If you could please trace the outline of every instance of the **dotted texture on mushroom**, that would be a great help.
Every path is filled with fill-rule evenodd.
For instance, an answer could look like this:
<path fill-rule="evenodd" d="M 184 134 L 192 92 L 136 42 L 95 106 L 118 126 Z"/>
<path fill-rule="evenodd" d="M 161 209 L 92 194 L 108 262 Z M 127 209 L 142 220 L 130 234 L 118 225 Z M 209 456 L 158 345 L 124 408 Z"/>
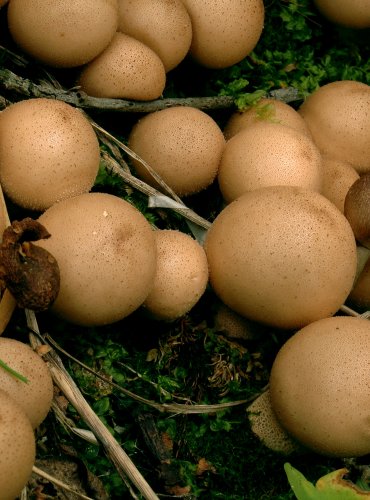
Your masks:
<path fill-rule="evenodd" d="M 370 0 L 314 0 L 314 2 L 321 13 L 330 21 L 337 24 L 351 28 L 356 28 L 358 29 L 370 27 Z"/>
<path fill-rule="evenodd" d="M 38 354 L 28 345 L 19 341 L 10 338 L 0 337 L 0 359 L 5 362 L 8 366 L 28 379 L 27 384 L 16 378 L 4 369 L 0 368 L 0 386 L 2 390 L 9 394 L 22 408 L 28 417 L 34 430 L 44 420 L 50 409 L 53 396 L 53 385 L 51 376 L 48 368 L 46 364 Z"/>
<path fill-rule="evenodd" d="M 167 185 L 179 195 L 187 195 L 201 191 L 210 185 L 216 177 L 225 142 L 222 132 L 216 121 L 204 112 L 195 108 L 186 106 L 182 107 L 178 106 L 151 113 L 138 121 L 131 131 L 128 142 L 130 147 L 155 170 Z M 147 170 L 140 162 L 132 160 L 139 177 L 154 187 L 159 186 Z"/>
<path fill-rule="evenodd" d="M 97 57 L 91 62 L 85 66 L 80 75 L 78 83 L 83 91 L 92 96 L 98 97 L 131 99 L 141 101 L 153 100 L 161 96 L 165 86 L 166 80 L 165 70 L 162 62 L 158 55 L 149 47 L 132 37 L 122 33 L 117 32 L 108 47 Z"/>
<path fill-rule="evenodd" d="M 355 239 L 349 223 L 340 211 L 321 194 L 301 188 L 285 186 L 263 188 L 244 194 L 225 208 L 216 218 L 207 234 L 205 245 L 210 271 L 210 282 L 215 292 L 225 304 L 243 316 L 278 328 L 289 329 L 301 327 L 315 320 L 334 314 L 345 300 L 351 290 L 356 270 L 357 259 Z"/>
<path fill-rule="evenodd" d="M 118 30 L 137 39 L 152 49 L 161 59 L 167 72 L 177 66 L 185 57 L 189 50 L 192 38 L 192 29 L 190 17 L 182 1 L 180 0 L 118 0 L 119 16 L 119 21 Z"/>
<path fill-rule="evenodd" d="M 361 244 L 370 249 L 370 171 L 355 181 L 349 189 L 345 198 L 344 205 L 344 213 L 350 224 L 356 238 Z"/>
<path fill-rule="evenodd" d="M 35 459 L 35 437 L 29 419 L 19 405 L 4 391 L 0 390 L 0 446 L 1 450 L 0 459 L 0 488 L 1 500 L 13 500 L 19 496 L 31 475 Z"/>
<path fill-rule="evenodd" d="M 280 423 L 290 434 L 307 447 L 319 453 L 332 456 L 345 457 L 361 456 L 370 453 L 370 389 L 369 385 L 370 375 L 370 322 L 364 319 L 349 317 L 334 317 L 320 320 L 305 327 L 287 341 L 277 355 L 272 368 L 270 382 L 271 404 Z"/>
<path fill-rule="evenodd" d="M 334 82 L 324 85 L 310 95 L 298 110 L 310 129 L 313 139 L 320 150 L 333 158 L 350 163 L 360 174 L 370 171 L 370 143 L 369 139 L 370 117 L 370 86 L 360 82 L 343 80 Z"/>
<path fill-rule="evenodd" d="M 287 103 L 275 99 L 261 98 L 256 105 L 250 107 L 244 111 L 240 111 L 233 113 L 226 124 L 224 131 L 224 135 L 227 141 L 237 133 L 247 127 L 256 123 L 265 122 L 277 123 L 288 126 L 310 136 L 310 132 L 306 123 L 297 111 Z"/>
<path fill-rule="evenodd" d="M 118 197 L 103 193 L 89 193 L 65 200 L 50 207 L 39 219 L 41 223 L 47 225 L 51 235 L 49 239 L 36 243 L 51 252 L 57 260 L 60 268 L 60 290 L 51 310 L 70 322 L 87 326 L 109 324 L 124 318 L 140 306 L 147 296 L 153 284 L 156 268 L 156 249 L 153 231 L 144 216 L 132 205 Z"/>
<path fill-rule="evenodd" d="M 280 424 L 273 411 L 271 404 L 270 391 L 268 390 L 263 393 L 247 408 L 248 418 L 251 425 L 251 430 L 263 443 L 267 447 L 276 452 L 287 455 L 299 450 L 302 447 L 294 440 L 291 437 Z"/>
<path fill-rule="evenodd" d="M 264 5 L 262 0 L 202 0 L 183 0 L 191 19 L 193 32 L 193 37 L 190 52 L 191 56 L 201 65 L 211 68 L 225 68 L 237 63 L 246 57 L 255 47 L 262 33 L 264 20 Z"/>
<path fill-rule="evenodd" d="M 344 202 L 349 189 L 355 181 L 359 179 L 359 175 L 353 167 L 349 163 L 323 155 L 322 158 L 322 163 L 323 183 L 321 193 L 333 203 L 343 214 L 344 210 Z"/>
<path fill-rule="evenodd" d="M 6 108 L 0 115 L 0 182 L 6 194 L 18 205 L 34 210 L 44 210 L 57 201 L 89 191 L 93 185 L 99 168 L 100 154 L 98 140 L 90 123 L 77 109 L 61 101 L 40 98 L 21 101 Z"/>
<path fill-rule="evenodd" d="M 204 292 L 208 281 L 208 264 L 204 250 L 200 244 L 189 235 L 175 230 L 156 230 L 155 235 L 157 250 L 157 269 L 153 287 L 144 303 L 145 308 L 158 319 L 172 320 L 182 316 L 189 311 L 198 301 Z"/>
<path fill-rule="evenodd" d="M 118 5 L 116 0 L 58 0 L 12 0 L 8 7 L 8 24 L 11 35 L 17 44 L 27 53 L 46 64 L 57 67 L 73 67 L 85 64 L 94 58 L 107 47 L 117 29 L 118 23 Z"/>
<path fill-rule="evenodd" d="M 308 135 L 285 125 L 269 122 L 258 122 L 250 125 L 232 137 L 226 144 L 221 160 L 218 173 L 218 183 L 224 199 L 229 202 L 246 192 L 263 187 L 279 185 L 297 186 L 316 191 L 321 189 L 322 180 L 321 155 L 317 147 Z"/>

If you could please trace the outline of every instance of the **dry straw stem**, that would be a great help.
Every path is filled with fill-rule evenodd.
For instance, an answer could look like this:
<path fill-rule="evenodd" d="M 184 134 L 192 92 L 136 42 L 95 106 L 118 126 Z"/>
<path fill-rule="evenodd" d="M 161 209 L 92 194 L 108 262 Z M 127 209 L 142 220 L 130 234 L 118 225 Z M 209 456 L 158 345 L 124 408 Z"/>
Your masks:
<path fill-rule="evenodd" d="M 243 405 L 251 402 L 258 397 L 260 393 L 255 394 L 247 399 L 216 404 L 199 404 L 163 403 L 159 403 L 142 397 L 128 390 L 113 382 L 109 379 L 98 373 L 71 355 L 63 349 L 47 334 L 45 337 L 45 341 L 54 348 L 87 371 L 119 391 L 123 394 L 141 403 L 152 407 L 162 412 L 181 414 L 206 414 L 224 410 L 228 408 Z M 266 389 L 267 388 L 263 388 L 262 392 Z"/>
<path fill-rule="evenodd" d="M 143 497 L 148 500 L 158 500 L 157 496 L 128 456 L 89 405 L 85 399 L 77 386 L 66 370 L 61 360 L 53 350 L 44 355 L 44 359 L 47 363 L 54 381 L 59 388 L 102 444 L 108 456 L 116 468 L 122 479 L 126 482 L 127 478 L 139 491 Z M 36 317 L 33 311 L 25 310 L 28 327 L 33 331 L 39 334 L 39 330 Z M 30 342 L 33 348 L 39 347 L 42 343 L 37 336 L 31 333 L 30 336 Z"/>
<path fill-rule="evenodd" d="M 34 465 L 32 471 L 37 475 L 60 487 L 62 489 L 68 492 L 73 494 L 79 498 L 86 500 L 94 500 L 92 498 L 77 492 L 74 489 L 63 482 L 59 480 L 53 476 L 47 473 L 35 466 Z"/>

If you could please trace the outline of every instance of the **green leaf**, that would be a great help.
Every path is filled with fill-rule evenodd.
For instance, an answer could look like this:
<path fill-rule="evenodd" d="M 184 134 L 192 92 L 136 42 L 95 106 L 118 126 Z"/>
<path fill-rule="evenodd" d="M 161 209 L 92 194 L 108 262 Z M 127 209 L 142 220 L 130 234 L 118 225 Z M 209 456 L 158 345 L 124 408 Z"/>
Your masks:
<path fill-rule="evenodd" d="M 290 485 L 295 495 L 298 500 L 357 500 L 370 495 L 367 491 L 362 490 L 352 483 L 343 479 L 343 476 L 349 471 L 346 469 L 340 469 L 332 472 L 320 478 L 317 482 L 315 486 L 305 478 L 303 474 L 293 467 L 287 462 L 284 467 Z"/>
<path fill-rule="evenodd" d="M 14 370 L 4 362 L 5 361 L 0 360 L 0 367 L 7 371 L 10 374 L 19 380 L 25 383 L 29 383 L 28 379 L 16 371 Z"/>

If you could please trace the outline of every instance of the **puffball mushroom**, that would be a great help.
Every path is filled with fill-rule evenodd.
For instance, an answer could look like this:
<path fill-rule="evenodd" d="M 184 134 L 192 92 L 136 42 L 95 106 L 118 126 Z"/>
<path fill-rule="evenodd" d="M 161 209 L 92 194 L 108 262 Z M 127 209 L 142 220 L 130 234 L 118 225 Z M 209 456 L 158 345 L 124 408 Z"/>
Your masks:
<path fill-rule="evenodd" d="M 51 309 L 59 316 L 73 323 L 86 326 L 104 325 L 115 322 L 127 316 L 143 303 L 152 287 L 156 269 L 156 251 L 154 235 L 150 225 L 142 214 L 129 203 L 113 195 L 102 193 L 87 193 L 56 203 L 42 214 L 39 220 L 49 230 L 51 237 L 36 244 L 46 249 L 57 259 L 60 271 L 60 290 L 58 296 Z"/>
<path fill-rule="evenodd" d="M 18 205 L 33 210 L 44 210 L 57 201 L 89 191 L 93 185 L 99 168 L 100 154 L 98 140 L 90 123 L 79 110 L 61 101 L 43 98 L 36 98 L 18 102 L 5 109 L 0 115 L 0 182 L 6 194 Z"/>
<path fill-rule="evenodd" d="M 274 451 L 285 455 L 289 455 L 301 449 L 301 446 L 294 440 L 291 437 L 280 424 L 275 415 L 271 406 L 270 390 L 268 389 L 257 398 L 253 402 L 247 409 L 248 417 L 251 427 L 252 432 L 260 439 L 265 446 Z"/>
<path fill-rule="evenodd" d="M 369 135 L 370 105 L 370 86 L 361 82 L 344 80 L 332 82 L 322 86 L 311 94 L 300 107 L 298 111 L 308 125 L 314 141 L 322 153 L 327 154 L 333 158 L 350 163 L 360 175 L 370 170 L 370 146 Z"/>
<path fill-rule="evenodd" d="M 135 38 L 151 48 L 161 59 L 167 72 L 177 66 L 185 57 L 189 50 L 192 38 L 192 27 L 189 15 L 182 1 L 178 0 L 118 0 L 119 16 L 119 20 L 118 31 L 122 32 Z"/>
<path fill-rule="evenodd" d="M 8 27 L 15 42 L 28 54 L 47 65 L 66 68 L 80 66 L 92 60 L 108 46 L 118 26 L 118 7 L 117 0 L 76 0 L 72 2 L 68 0 L 31 0 L 12 0 L 8 7 Z"/>
<path fill-rule="evenodd" d="M 83 91 L 92 96 L 97 97 L 131 99 L 141 101 L 153 100 L 160 97 L 165 87 L 166 77 L 164 66 L 158 55 L 149 47 L 132 37 L 122 33 L 117 32 L 108 47 L 97 57 L 83 68 L 78 83 Z"/>
<path fill-rule="evenodd" d="M 322 15 L 332 22 L 346 27 L 358 29 L 366 28 L 370 27 L 370 0 L 337 0 L 334 2 L 331 0 L 313 0 Z"/>
<path fill-rule="evenodd" d="M 340 457 L 355 457 L 370 453 L 370 434 L 369 430 L 370 410 L 370 394 L 369 387 L 370 369 L 369 365 L 370 349 L 370 322 L 366 319 L 338 316 L 317 321 L 306 326 L 291 337 L 283 346 L 278 353 L 272 367 L 270 379 L 270 391 L 272 408 L 278 420 L 288 433 L 305 446 L 321 454 Z"/>
<path fill-rule="evenodd" d="M 4 391 L 0 389 L 0 445 L 1 449 L 0 460 L 0 488 L 2 500 L 14 500 L 18 497 L 30 478 L 35 460 L 36 447 L 34 433 L 30 421 L 20 406 Z"/>
<path fill-rule="evenodd" d="M 322 156 L 322 165 L 323 181 L 321 193 L 336 205 L 339 210 L 343 213 L 344 211 L 344 202 L 349 189 L 355 181 L 359 179 L 359 175 L 353 167 L 349 163 L 323 155 Z"/>
<path fill-rule="evenodd" d="M 277 123 L 291 127 L 310 136 L 310 132 L 306 123 L 296 110 L 288 104 L 276 99 L 268 98 L 261 98 L 257 104 L 248 107 L 245 111 L 237 111 L 232 114 L 227 122 L 223 131 L 226 141 L 230 139 L 240 131 L 247 127 L 256 123 L 265 122 Z"/>
<path fill-rule="evenodd" d="M 226 202 L 230 202 L 246 192 L 263 187 L 277 185 L 299 186 L 311 190 L 320 191 L 322 182 L 321 155 L 317 147 L 307 134 L 284 125 L 265 121 L 261 121 L 250 125 L 233 136 L 226 144 L 221 159 L 217 178 L 222 195 Z"/>
<path fill-rule="evenodd" d="M 193 35 L 190 51 L 190 55 L 200 64 L 209 68 L 226 68 L 239 62 L 247 56 L 255 47 L 262 33 L 264 20 L 264 5 L 262 0 L 204 0 L 200 2 L 196 0 L 182 0 L 191 18 Z"/>
<path fill-rule="evenodd" d="M 151 166 L 167 185 L 179 195 L 187 195 L 201 191 L 210 185 L 216 177 L 225 142 L 222 132 L 215 120 L 201 110 L 187 106 L 176 106 L 148 114 L 138 121 L 131 130 L 128 142 L 130 148 Z M 139 177 L 152 186 L 158 187 L 157 183 L 149 172 L 139 161 L 133 160 L 133 164 Z"/>
<path fill-rule="evenodd" d="M 298 328 L 318 319 L 332 315 L 340 308 L 351 290 L 357 266 L 356 245 L 352 230 L 346 218 L 334 205 L 319 193 L 291 186 L 272 186 L 251 191 L 241 196 L 225 208 L 216 218 L 207 234 L 205 246 L 210 272 L 210 283 L 218 297 L 233 310 L 246 318 L 282 329 Z"/>
<path fill-rule="evenodd" d="M 208 264 L 204 250 L 200 244 L 189 235 L 176 230 L 158 230 L 154 232 L 157 249 L 157 268 L 153 286 L 143 305 L 155 318 L 165 320 L 173 320 L 186 314 L 198 301 L 205 291 L 208 280 Z"/>
<path fill-rule="evenodd" d="M 23 410 L 30 421 L 33 428 L 36 429 L 45 418 L 49 411 L 51 406 L 53 395 L 53 385 L 51 376 L 48 367 L 41 357 L 28 345 L 24 343 L 10 338 L 0 337 L 0 359 L 4 362 L 11 368 L 28 379 L 26 383 L 18 379 L 0 366 L 0 384 L 1 390 L 6 392 Z"/>
<path fill-rule="evenodd" d="M 362 176 L 352 184 L 347 193 L 344 204 L 344 214 L 349 221 L 357 241 L 361 243 L 365 247 L 370 249 L 370 172 Z"/>

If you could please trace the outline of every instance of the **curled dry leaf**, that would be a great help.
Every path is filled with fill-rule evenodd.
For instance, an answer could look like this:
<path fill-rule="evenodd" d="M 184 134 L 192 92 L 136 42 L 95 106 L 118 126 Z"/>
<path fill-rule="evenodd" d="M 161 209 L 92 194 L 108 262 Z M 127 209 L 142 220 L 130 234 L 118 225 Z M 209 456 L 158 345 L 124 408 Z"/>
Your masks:
<path fill-rule="evenodd" d="M 5 229 L 0 250 L 0 279 L 3 285 L 9 290 L 16 300 L 19 307 L 26 308 L 39 312 L 47 309 L 54 301 L 58 295 L 60 282 L 60 275 L 57 260 L 47 251 L 31 242 L 51 237 L 46 228 L 37 221 L 30 218 L 26 218 L 20 221 L 15 221 Z"/>

